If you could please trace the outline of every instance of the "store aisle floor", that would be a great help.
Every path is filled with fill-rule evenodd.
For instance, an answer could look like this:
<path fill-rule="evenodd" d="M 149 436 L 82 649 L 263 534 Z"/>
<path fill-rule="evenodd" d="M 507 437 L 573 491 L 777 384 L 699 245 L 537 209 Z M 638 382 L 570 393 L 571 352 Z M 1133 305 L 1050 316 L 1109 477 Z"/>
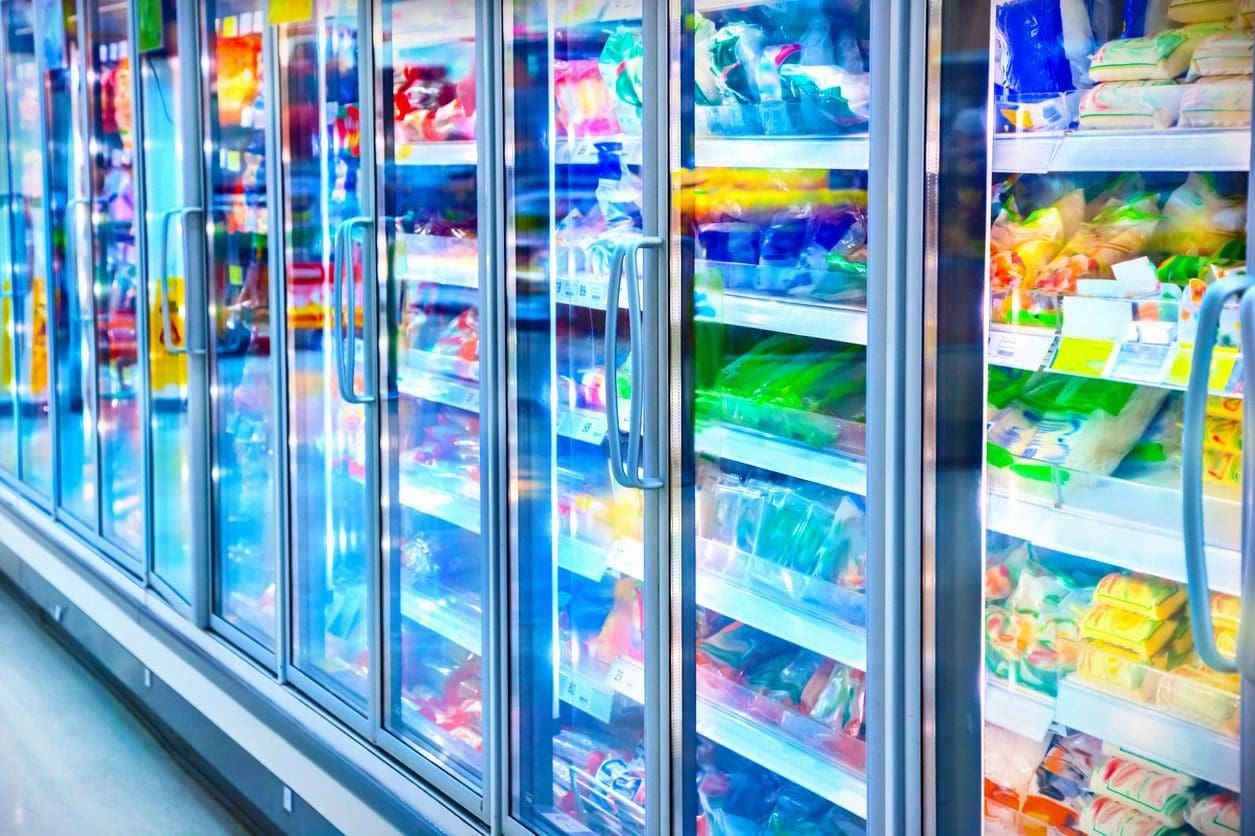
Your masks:
<path fill-rule="evenodd" d="M 247 832 L 213 796 L 176 762 L 134 715 L 15 601 L 6 587 L 0 585 L 0 833 L 57 836 L 64 834 L 234 834 Z"/>

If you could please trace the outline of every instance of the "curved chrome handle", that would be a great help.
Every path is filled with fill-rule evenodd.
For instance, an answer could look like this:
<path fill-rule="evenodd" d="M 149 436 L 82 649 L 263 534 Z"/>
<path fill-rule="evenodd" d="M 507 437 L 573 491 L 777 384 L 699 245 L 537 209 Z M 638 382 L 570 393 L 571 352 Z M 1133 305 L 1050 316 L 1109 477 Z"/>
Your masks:
<path fill-rule="evenodd" d="M 1242 337 L 1244 412 L 1243 416 L 1242 511 L 1240 586 L 1241 597 L 1236 665 L 1246 680 L 1255 686 L 1255 612 L 1249 608 L 1255 607 L 1255 521 L 1251 516 L 1255 511 L 1255 404 L 1252 400 L 1255 396 L 1255 293 L 1248 292 L 1243 297 L 1240 307 L 1240 326 Z"/>
<path fill-rule="evenodd" d="M 335 268 L 338 280 L 336 298 L 338 303 L 346 290 L 348 295 L 347 321 L 340 332 L 339 352 L 340 387 L 342 398 L 346 403 L 362 405 L 372 403 L 377 399 L 377 354 L 378 348 L 376 312 L 366 310 L 363 319 L 363 336 L 366 367 L 364 394 L 358 395 L 354 388 L 356 365 L 356 351 L 352 341 L 356 328 L 356 302 L 351 262 L 353 234 L 356 229 L 373 228 L 373 219 L 364 215 L 344 220 L 337 229 L 340 245 L 337 253 L 339 260 Z M 338 329 L 343 305 L 336 313 Z M 364 304 L 369 295 L 364 293 Z"/>
<path fill-rule="evenodd" d="M 1235 661 L 1220 654 L 1215 642 L 1210 607 L 1210 590 L 1207 573 L 1203 513 L 1203 448 L 1206 405 L 1210 392 L 1209 383 L 1211 362 L 1222 310 L 1228 299 L 1242 294 L 1255 283 L 1255 276 L 1240 275 L 1217 281 L 1204 294 L 1199 314 L 1185 403 L 1182 445 L 1182 483 L 1183 525 L 1189 607 L 1195 647 L 1202 661 L 1219 672 L 1232 673 L 1238 671 Z"/>
<path fill-rule="evenodd" d="M 187 206 L 166 211 L 161 215 L 158 260 L 158 285 L 161 309 L 161 320 L 163 335 L 163 342 L 168 353 L 175 356 L 189 354 L 189 347 L 175 345 L 172 335 L 173 325 L 170 314 L 168 274 L 168 250 L 169 232 L 175 218 L 183 220 L 192 215 L 203 215 L 203 210 L 198 207 Z"/>
<path fill-rule="evenodd" d="M 345 362 L 345 340 L 343 294 L 343 281 L 341 273 L 344 264 L 343 245 L 347 221 L 338 225 L 333 235 L 332 252 L 332 278 L 333 282 L 332 301 L 332 329 L 333 351 L 337 374 L 337 381 L 342 399 L 347 400 L 352 396 L 352 383 L 349 377 L 346 382 L 347 370 Z"/>
<path fill-rule="evenodd" d="M 630 337 L 632 357 L 633 391 L 629 422 L 628 470 L 635 478 L 637 486 L 643 490 L 661 489 L 664 484 L 663 479 L 642 472 L 642 450 L 645 440 L 643 418 L 645 405 L 656 401 L 652 395 L 657 384 L 657 376 L 653 372 L 654 357 L 647 357 L 644 349 L 645 321 L 648 314 L 641 302 L 641 280 L 637 257 L 642 249 L 662 248 L 664 242 L 661 238 L 646 237 L 638 239 L 628 246 L 626 256 L 630 314 L 632 318 L 632 330 Z M 654 299 L 651 286 L 645 298 Z"/>
<path fill-rule="evenodd" d="M 612 475 L 623 486 L 629 488 L 639 488 L 635 474 L 628 471 L 624 465 L 620 434 L 620 422 L 618 402 L 617 356 L 619 301 L 620 289 L 627 246 L 620 244 L 612 253 L 606 296 L 606 317 L 604 337 L 604 357 L 606 389 L 607 438 L 609 443 Z M 634 400 L 638 393 L 633 392 Z"/>

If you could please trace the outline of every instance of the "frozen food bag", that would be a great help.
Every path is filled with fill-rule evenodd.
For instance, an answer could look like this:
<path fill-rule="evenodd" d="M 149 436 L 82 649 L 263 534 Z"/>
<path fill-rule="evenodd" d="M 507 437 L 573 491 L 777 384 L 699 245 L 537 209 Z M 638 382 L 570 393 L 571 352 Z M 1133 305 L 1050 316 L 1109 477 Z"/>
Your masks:
<path fill-rule="evenodd" d="M 1176 620 L 1159 621 L 1143 617 L 1125 610 L 1110 606 L 1096 605 L 1086 615 L 1081 626 L 1082 634 L 1087 640 L 1101 642 L 1126 649 L 1134 653 L 1144 661 L 1148 661 L 1166 647 L 1174 637 L 1180 625 Z"/>
<path fill-rule="evenodd" d="M 1186 814 L 1186 822 L 1205 836 L 1236 836 L 1240 830 L 1240 819 L 1241 805 L 1238 796 L 1223 792 L 1214 792 L 1200 796 Z"/>
<path fill-rule="evenodd" d="M 1111 203 L 1090 221 L 1083 224 L 1055 258 L 1037 276 L 1035 287 L 1041 291 L 1064 294 L 1076 294 L 1077 280 L 1084 278 L 1112 279 L 1112 265 L 1138 257 L 1144 252 L 1162 218 L 1156 195 L 1143 194 L 1124 204 Z"/>
<path fill-rule="evenodd" d="M 1079 105 L 1079 127 L 1086 130 L 1164 130 L 1175 125 L 1179 117 L 1182 93 L 1182 86 L 1171 80 L 1105 82 L 1095 85 L 1082 95 Z"/>
<path fill-rule="evenodd" d="M 1066 194 L 1053 204 L 1022 218 L 1016 213 L 1013 199 L 1003 206 L 990 232 L 990 260 L 991 285 L 995 288 L 1032 287 L 1040 270 L 1056 256 L 1066 242 L 1079 228 L 1085 214 L 1085 198 L 1082 190 L 1076 189 Z"/>
<path fill-rule="evenodd" d="M 1167 674 L 1159 675 L 1154 702 L 1163 710 L 1201 725 L 1233 736 L 1237 736 L 1240 719 L 1238 704 L 1240 681 L 1239 676 L 1220 673 L 1201 665 L 1181 665 Z"/>
<path fill-rule="evenodd" d="M 1175 79 L 1187 70 L 1197 45 L 1204 39 L 1227 28 L 1223 23 L 1203 23 L 1177 29 L 1168 29 L 1138 38 L 1111 40 L 1098 49 L 1091 62 L 1090 75 L 1095 82 L 1161 79 Z"/>
<path fill-rule="evenodd" d="M 1167 17 L 1167 8 L 1170 0 L 1126 0 L 1123 4 L 1123 17 L 1120 38 L 1137 38 L 1162 29 Z"/>
<path fill-rule="evenodd" d="M 1191 783 L 1187 783 L 1175 774 L 1158 772 L 1139 763 L 1115 757 L 1108 760 L 1095 771 L 1091 778 L 1090 789 L 1098 795 L 1111 798 L 1170 827 L 1181 827 L 1185 822 L 1185 815 L 1194 800 Z"/>
<path fill-rule="evenodd" d="M 844 130 L 866 125 L 870 116 L 870 74 L 861 72 L 852 72 L 835 66 L 787 64 L 780 67 L 780 79 L 788 98 L 799 103 L 800 130 L 820 133 L 827 127 Z"/>
<path fill-rule="evenodd" d="M 1238 13 L 1238 0 L 1171 0 L 1167 10 L 1167 15 L 1169 19 L 1177 23 L 1184 24 L 1225 21 L 1232 20 Z"/>
<path fill-rule="evenodd" d="M 1179 122 L 1181 127 L 1196 128 L 1233 128 L 1250 126 L 1252 84 L 1250 75 L 1239 76 L 1211 76 L 1202 78 L 1192 84 L 1184 85 Z"/>
<path fill-rule="evenodd" d="M 1230 420 L 1207 415 L 1204 420 L 1204 448 L 1218 451 L 1238 454 L 1242 454 L 1242 424 L 1238 421 Z"/>
<path fill-rule="evenodd" d="M 1235 658 L 1237 654 L 1237 641 L 1238 639 L 1236 631 L 1221 627 L 1213 627 L 1214 638 L 1217 649 L 1222 655 L 1232 658 Z"/>
<path fill-rule="evenodd" d="M 1214 625 L 1218 627 L 1224 627 L 1235 631 L 1240 627 L 1241 607 L 1241 599 L 1235 596 L 1217 592 L 1212 592 L 1210 598 L 1210 608 Z"/>
<path fill-rule="evenodd" d="M 1064 25 L 1059 0 L 1008 0 L 997 5 L 995 13 L 996 40 L 1002 56 L 1002 77 L 1000 81 L 1005 87 L 1020 93 L 1051 93 L 1069 90 L 1074 87 L 1071 69 L 1064 46 Z"/>
<path fill-rule="evenodd" d="M 1116 691 L 1126 698 L 1140 702 L 1149 702 L 1153 696 L 1154 685 L 1153 672 L 1136 654 L 1128 650 L 1099 642 L 1086 642 L 1081 645 L 1074 676 L 1081 680 L 1103 689 Z"/>
<path fill-rule="evenodd" d="M 1190 255 L 1213 255 L 1231 242 L 1244 236 L 1246 225 L 1246 203 L 1244 195 L 1222 195 L 1213 178 L 1207 174 L 1191 173 L 1184 183 L 1173 191 L 1163 206 L 1162 217 L 1148 245 L 1151 251 Z"/>
<path fill-rule="evenodd" d="M 1235 29 L 1210 36 L 1199 44 L 1194 53 L 1189 70 L 1189 78 L 1220 76 L 1236 76 L 1249 75 L 1252 71 L 1255 43 L 1249 30 Z"/>
<path fill-rule="evenodd" d="M 1122 836 L 1175 836 L 1188 834 L 1187 830 L 1172 827 L 1153 817 L 1145 814 L 1130 806 L 1126 806 L 1107 796 L 1096 796 L 1090 800 L 1082 813 L 1080 824 L 1081 831 L 1092 836 L 1111 836 L 1115 834 Z"/>
<path fill-rule="evenodd" d="M 1046 752 L 1048 740 L 1032 740 L 987 722 L 984 727 L 985 746 L 983 751 L 984 773 L 987 779 L 1022 796 L 1028 793 L 1037 768 Z"/>
<path fill-rule="evenodd" d="M 1187 592 L 1184 585 L 1147 575 L 1128 575 L 1120 573 L 1106 575 L 1100 582 L 1094 594 L 1095 602 L 1130 611 L 1144 618 L 1161 621 L 1177 613 L 1186 604 Z"/>
<path fill-rule="evenodd" d="M 1206 448 L 1203 455 L 1204 475 L 1206 479 L 1220 486 L 1236 489 L 1241 487 L 1242 481 L 1242 455 Z"/>

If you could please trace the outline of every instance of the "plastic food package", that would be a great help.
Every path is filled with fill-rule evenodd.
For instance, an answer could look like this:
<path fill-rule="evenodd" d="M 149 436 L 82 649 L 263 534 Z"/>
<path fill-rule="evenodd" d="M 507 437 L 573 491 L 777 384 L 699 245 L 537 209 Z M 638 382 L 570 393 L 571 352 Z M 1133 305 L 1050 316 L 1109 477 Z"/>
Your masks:
<path fill-rule="evenodd" d="M 1089 786 L 1096 794 L 1109 797 L 1144 814 L 1152 816 L 1168 826 L 1179 827 L 1185 823 L 1185 815 L 1194 799 L 1190 791 L 1194 783 L 1178 775 L 1157 772 L 1138 763 L 1117 758 L 1111 758 L 1094 772 Z"/>
<path fill-rule="evenodd" d="M 1105 796 L 1096 796 L 1086 806 L 1081 817 L 1080 828 L 1082 832 L 1096 836 L 1105 836 L 1109 834 L 1120 834 L 1120 836 L 1175 836 L 1183 831 L 1164 824 L 1161 820 Z"/>
<path fill-rule="evenodd" d="M 1094 594 L 1095 602 L 1127 610 L 1144 618 L 1161 621 L 1173 615 L 1183 607 L 1187 599 L 1187 593 L 1184 585 L 1150 576 L 1114 573 L 1102 578 Z"/>
<path fill-rule="evenodd" d="M 1199 798 L 1186 814 L 1186 822 L 1205 836 L 1235 836 L 1239 833 L 1241 805 L 1238 797 L 1227 793 L 1219 792 L 1205 795 Z"/>
<path fill-rule="evenodd" d="M 1167 6 L 1171 0 L 1127 0 L 1123 4 L 1123 18 L 1120 38 L 1136 38 L 1161 29 L 1166 21 Z"/>
<path fill-rule="evenodd" d="M 1138 654 L 1128 650 L 1099 642 L 1084 642 L 1080 648 L 1075 675 L 1078 679 L 1102 689 L 1115 691 L 1127 699 L 1143 703 L 1150 702 L 1154 696 L 1154 670 L 1145 663 Z"/>
<path fill-rule="evenodd" d="M 1201 42 L 1194 52 L 1189 71 L 1189 78 L 1220 76 L 1242 76 L 1251 74 L 1255 44 L 1250 31 L 1239 29 L 1224 32 L 1211 36 Z"/>
<path fill-rule="evenodd" d="M 779 68 L 780 80 L 788 99 L 797 102 L 796 115 L 790 124 L 798 130 L 809 133 L 826 133 L 849 130 L 867 125 L 870 115 L 870 73 L 853 72 L 834 66 L 786 64 Z"/>
<path fill-rule="evenodd" d="M 1176 620 L 1158 621 L 1142 617 L 1123 609 L 1099 605 L 1090 610 L 1085 617 L 1081 626 L 1082 635 L 1088 640 L 1101 642 L 1131 651 L 1144 661 L 1150 660 L 1176 638 L 1181 623 Z"/>
<path fill-rule="evenodd" d="M 1167 10 L 1167 15 L 1172 21 L 1182 24 L 1189 24 L 1232 20 L 1238 13 L 1238 0 L 1171 0 Z"/>
<path fill-rule="evenodd" d="M 1188 255 L 1213 255 L 1231 242 L 1244 236 L 1246 225 L 1246 202 L 1243 195 L 1220 195 L 1213 178 L 1205 174 L 1191 173 L 1183 184 L 1172 192 L 1164 205 L 1161 219 L 1148 246 L 1150 250 Z"/>
<path fill-rule="evenodd" d="M 633 136 L 641 135 L 641 125 L 644 47 L 640 32 L 628 27 L 619 27 L 607 40 L 597 63 L 605 86 L 614 93 L 614 105 L 618 120 L 624 132 Z"/>
<path fill-rule="evenodd" d="M 1022 219 L 1016 214 L 1013 202 L 1004 205 L 990 232 L 990 261 L 991 285 L 995 288 L 1028 288 L 1034 286 L 1038 273 L 1058 254 L 1066 241 L 1074 235 L 1081 224 L 1085 211 L 1084 191 L 1077 189 L 1067 193 L 1052 205 L 1037 211 Z"/>
<path fill-rule="evenodd" d="M 1096 85 L 1082 95 L 1079 106 L 1079 125 L 1082 129 L 1117 130 L 1164 130 L 1175 125 L 1179 117 L 1182 87 L 1173 81 L 1159 80 L 1142 81 L 1104 82 Z"/>
<path fill-rule="evenodd" d="M 1241 613 L 1241 599 L 1236 596 L 1228 595 L 1223 593 L 1213 592 L 1210 597 L 1210 609 L 1214 625 L 1218 627 L 1225 627 L 1232 630 L 1239 630 Z"/>
<path fill-rule="evenodd" d="M 555 61 L 554 74 L 556 131 L 562 136 L 575 137 L 611 136 L 619 133 L 621 129 L 610 92 L 602 76 L 602 71 L 597 61 L 589 59 Z"/>
<path fill-rule="evenodd" d="M 1112 265 L 1141 256 L 1161 220 L 1157 198 L 1152 194 L 1144 194 L 1124 203 L 1111 203 L 1080 228 L 1059 253 L 1038 275 L 1035 286 L 1040 291 L 1074 295 L 1079 278 L 1112 278 Z"/>
<path fill-rule="evenodd" d="M 1205 77 L 1189 85 L 1184 86 L 1179 120 L 1181 127 L 1204 128 L 1248 127 L 1250 123 L 1252 88 L 1251 76 L 1223 76 Z"/>
<path fill-rule="evenodd" d="M 1225 29 L 1223 24 L 1206 23 L 1177 29 L 1167 29 L 1145 37 L 1113 40 L 1100 47 L 1093 57 L 1090 68 L 1090 76 L 1095 82 L 1161 79 L 1175 79 L 1187 70 L 1197 45 L 1204 39 Z"/>
<path fill-rule="evenodd" d="M 989 723 L 985 723 L 983 756 L 984 774 L 987 779 L 1022 796 L 1028 793 L 1035 773 L 1046 752 L 1047 742 L 1043 740 L 1032 740 Z"/>
<path fill-rule="evenodd" d="M 1064 46 L 1064 24 L 1059 0 L 1010 0 L 997 4 L 995 14 L 996 37 L 1003 56 L 1003 86 L 1020 93 L 1055 93 L 1074 88 L 1072 72 Z"/>
<path fill-rule="evenodd" d="M 1155 695 L 1156 704 L 1173 714 L 1183 717 L 1206 727 L 1221 731 L 1231 736 L 1237 736 L 1240 722 L 1238 707 L 1240 680 L 1237 674 L 1222 674 L 1201 665 L 1185 665 L 1173 669 L 1170 675 L 1160 676 Z"/>

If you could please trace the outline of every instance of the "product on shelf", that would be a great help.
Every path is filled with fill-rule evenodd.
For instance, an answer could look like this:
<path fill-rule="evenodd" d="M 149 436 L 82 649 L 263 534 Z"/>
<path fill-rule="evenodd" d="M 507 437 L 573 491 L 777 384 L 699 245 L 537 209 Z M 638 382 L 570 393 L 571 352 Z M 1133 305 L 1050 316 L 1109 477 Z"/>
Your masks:
<path fill-rule="evenodd" d="M 1231 21 L 1238 13 L 1238 0 L 1170 0 L 1165 15 L 1171 20 L 1181 24 L 1187 24 L 1223 21 Z"/>
<path fill-rule="evenodd" d="M 1234 836 L 1239 833 L 1240 817 L 1240 801 L 1236 796 L 1223 792 L 1208 792 L 1197 799 L 1186 815 L 1186 822 L 1205 836 Z"/>
<path fill-rule="evenodd" d="M 418 63 L 402 66 L 396 74 L 396 88 L 393 95 L 393 105 L 398 143 L 408 143 L 474 140 L 476 127 L 475 76 L 471 74 L 456 80 L 451 79 L 449 67 L 442 63 Z"/>

